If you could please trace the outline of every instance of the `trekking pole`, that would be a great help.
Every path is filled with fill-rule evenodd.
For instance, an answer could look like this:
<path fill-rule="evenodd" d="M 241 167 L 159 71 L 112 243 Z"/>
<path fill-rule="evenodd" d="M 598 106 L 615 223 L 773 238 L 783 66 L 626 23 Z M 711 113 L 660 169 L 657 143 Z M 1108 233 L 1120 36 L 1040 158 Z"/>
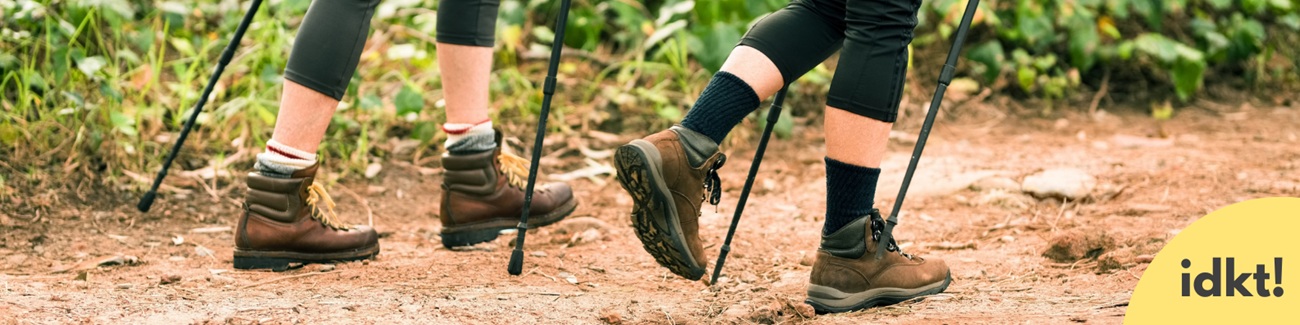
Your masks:
<path fill-rule="evenodd" d="M 780 116 L 782 108 L 782 104 L 789 85 L 785 84 L 776 94 L 772 105 L 767 116 L 767 121 L 744 186 L 741 193 L 736 210 L 730 225 L 724 244 L 721 249 L 719 257 L 715 267 L 714 272 L 709 283 L 716 284 L 728 254 L 731 249 L 730 244 L 734 235 L 759 168 L 772 131 Z"/>
<path fill-rule="evenodd" d="M 908 188 L 931 130 L 937 112 L 945 91 L 951 81 L 962 45 L 977 7 L 979 0 L 970 0 L 967 5 L 939 79 L 937 88 L 933 97 L 902 183 L 890 215 L 887 219 L 878 242 L 875 259 L 882 259 L 889 244 L 892 240 L 892 231 L 897 223 L 897 219 Z"/>
<path fill-rule="evenodd" d="M 528 228 L 527 222 L 530 212 L 530 207 L 537 175 L 538 167 L 546 131 L 547 120 L 556 82 L 556 75 L 561 53 L 570 4 L 570 0 L 561 0 L 560 9 L 557 20 L 548 70 L 543 89 L 544 94 L 536 136 L 533 147 L 528 181 L 524 192 L 525 196 L 519 223 L 517 227 L 517 240 L 508 265 L 508 272 L 512 275 L 520 275 L 522 271 L 523 255 L 522 249 L 524 245 Z"/>
<path fill-rule="evenodd" d="M 262 0 L 253 0 L 248 11 L 244 16 L 230 42 L 225 49 L 203 93 L 191 112 L 179 135 L 161 169 L 155 178 L 149 191 L 145 193 L 136 207 L 140 212 L 148 212 L 156 197 L 157 191 L 192 128 L 199 114 L 202 110 L 221 75 L 233 56 L 248 27 L 259 9 Z"/>

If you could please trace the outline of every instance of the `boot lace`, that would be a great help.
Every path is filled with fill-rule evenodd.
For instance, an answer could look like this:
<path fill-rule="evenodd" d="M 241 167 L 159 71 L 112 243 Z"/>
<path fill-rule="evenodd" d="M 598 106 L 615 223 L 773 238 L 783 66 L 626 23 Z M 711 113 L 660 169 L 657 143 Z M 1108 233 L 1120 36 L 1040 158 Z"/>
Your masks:
<path fill-rule="evenodd" d="M 721 188 L 721 181 L 717 171 L 726 163 L 726 156 L 720 154 L 719 157 L 707 171 L 704 186 L 705 191 L 703 199 L 710 204 L 715 206 L 715 213 L 720 200 L 722 191 Z"/>
<path fill-rule="evenodd" d="M 877 210 L 873 210 L 870 217 L 872 234 L 872 242 L 878 242 L 885 226 L 885 223 L 882 217 Z M 895 240 L 892 235 L 888 244 L 886 250 L 890 252 L 895 252 L 909 260 L 913 258 L 913 255 L 901 252 L 901 250 L 897 245 Z"/>
<path fill-rule="evenodd" d="M 330 196 L 321 185 L 312 183 L 308 189 L 309 195 L 306 202 L 311 211 L 311 217 L 317 220 L 326 226 L 336 230 L 348 230 L 352 228 L 339 221 L 337 215 L 334 211 L 335 203 Z"/>
<path fill-rule="evenodd" d="M 498 160 L 500 163 L 500 173 L 507 178 L 507 184 L 512 187 L 520 189 L 526 189 L 527 181 L 529 170 L 530 162 L 522 157 L 509 153 L 503 150 L 498 156 Z M 537 190 L 544 190 L 546 186 L 543 186 Z"/>

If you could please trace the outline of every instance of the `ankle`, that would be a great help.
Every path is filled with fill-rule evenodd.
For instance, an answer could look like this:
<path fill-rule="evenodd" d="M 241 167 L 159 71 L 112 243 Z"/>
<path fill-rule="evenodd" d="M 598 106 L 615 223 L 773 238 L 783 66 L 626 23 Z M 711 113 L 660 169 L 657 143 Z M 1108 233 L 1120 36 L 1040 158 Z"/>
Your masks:
<path fill-rule="evenodd" d="M 480 153 L 497 149 L 497 135 L 493 127 L 491 119 L 475 124 L 459 124 L 447 123 L 442 126 L 443 130 L 448 134 L 448 138 L 445 142 L 444 145 L 449 155 L 467 155 Z"/>
<path fill-rule="evenodd" d="M 266 151 L 257 155 L 257 160 L 255 164 L 255 169 L 263 176 L 275 178 L 292 178 L 293 174 L 297 172 L 311 167 L 317 164 L 316 155 L 314 152 L 309 152 L 288 146 L 280 143 L 273 139 L 267 143 Z"/>

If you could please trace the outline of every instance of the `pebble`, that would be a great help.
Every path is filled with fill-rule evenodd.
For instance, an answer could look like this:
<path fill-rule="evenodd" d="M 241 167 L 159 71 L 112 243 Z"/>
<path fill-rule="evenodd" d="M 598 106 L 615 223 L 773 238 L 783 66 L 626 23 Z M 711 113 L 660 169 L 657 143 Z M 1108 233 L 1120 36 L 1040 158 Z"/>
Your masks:
<path fill-rule="evenodd" d="M 323 264 L 318 267 L 318 272 L 327 272 L 332 271 L 336 269 L 336 265 L 332 264 Z"/>
<path fill-rule="evenodd" d="M 1095 177 L 1082 170 L 1074 168 L 1057 168 L 1043 171 L 1025 178 L 1021 190 L 1040 198 L 1049 197 L 1061 197 L 1072 200 L 1077 200 L 1088 196 L 1096 186 L 1097 181 Z"/>
<path fill-rule="evenodd" d="M 160 280 L 160 284 L 164 285 L 173 283 L 178 282 L 182 280 L 182 277 L 178 275 L 170 274 L 168 275 L 164 275 Z"/>
<path fill-rule="evenodd" d="M 118 284 L 117 287 L 119 289 L 129 289 L 133 287 L 133 284 L 129 283 L 120 283 L 122 284 Z"/>
<path fill-rule="evenodd" d="M 547 255 L 547 253 L 543 251 L 536 251 L 532 253 L 529 255 L 536 257 L 546 257 Z"/>
<path fill-rule="evenodd" d="M 399 307 L 400 310 L 406 313 L 413 313 L 417 312 L 422 309 L 422 305 L 414 305 L 406 304 L 408 305 L 403 305 Z"/>
<path fill-rule="evenodd" d="M 983 191 L 997 189 L 1001 189 L 1007 191 L 1018 191 L 1021 189 L 1021 185 L 1017 182 L 1009 178 L 1000 176 L 989 176 L 977 180 L 970 185 L 970 189 L 977 191 Z"/>
<path fill-rule="evenodd" d="M 612 312 L 605 313 L 600 316 L 599 315 L 599 319 L 607 324 L 615 325 L 623 323 L 622 322 L 621 314 L 616 311 L 610 311 Z"/>

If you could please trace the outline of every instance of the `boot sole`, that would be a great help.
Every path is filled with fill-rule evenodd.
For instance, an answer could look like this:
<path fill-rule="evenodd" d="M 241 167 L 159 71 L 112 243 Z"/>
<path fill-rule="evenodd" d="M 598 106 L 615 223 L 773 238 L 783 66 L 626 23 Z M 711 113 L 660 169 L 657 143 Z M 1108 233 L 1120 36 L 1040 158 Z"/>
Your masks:
<path fill-rule="evenodd" d="M 920 297 L 942 293 L 950 284 L 952 280 L 950 272 L 944 281 L 918 288 L 911 289 L 899 288 L 878 288 L 856 293 L 845 293 L 836 289 L 826 286 L 810 284 L 808 290 L 809 298 L 804 302 L 814 307 L 817 314 L 852 312 L 879 306 L 890 305 Z"/>
<path fill-rule="evenodd" d="M 703 266 L 697 264 L 692 254 L 686 245 L 681 229 L 679 215 L 662 175 L 662 159 L 657 148 L 650 142 L 638 139 L 619 148 L 615 154 L 615 166 L 620 184 L 632 196 L 634 203 L 631 218 L 638 239 L 643 243 L 644 249 L 654 257 L 657 262 L 675 274 L 691 280 L 698 280 L 705 272 Z"/>
<path fill-rule="evenodd" d="M 233 264 L 235 269 L 271 269 L 277 272 L 287 270 L 291 264 L 325 264 L 372 259 L 380 252 L 379 243 L 375 245 L 341 252 L 323 253 L 304 253 L 288 251 L 264 251 L 242 250 L 237 248 L 234 252 Z"/>
<path fill-rule="evenodd" d="M 445 227 L 440 234 L 442 243 L 446 248 L 470 246 L 494 240 L 499 237 L 501 230 L 516 229 L 518 225 L 518 219 L 496 219 L 482 223 L 451 227 Z M 529 217 L 529 230 L 553 224 L 564 219 L 576 210 L 578 201 L 575 196 L 563 204 L 554 211 L 541 215 Z"/>

